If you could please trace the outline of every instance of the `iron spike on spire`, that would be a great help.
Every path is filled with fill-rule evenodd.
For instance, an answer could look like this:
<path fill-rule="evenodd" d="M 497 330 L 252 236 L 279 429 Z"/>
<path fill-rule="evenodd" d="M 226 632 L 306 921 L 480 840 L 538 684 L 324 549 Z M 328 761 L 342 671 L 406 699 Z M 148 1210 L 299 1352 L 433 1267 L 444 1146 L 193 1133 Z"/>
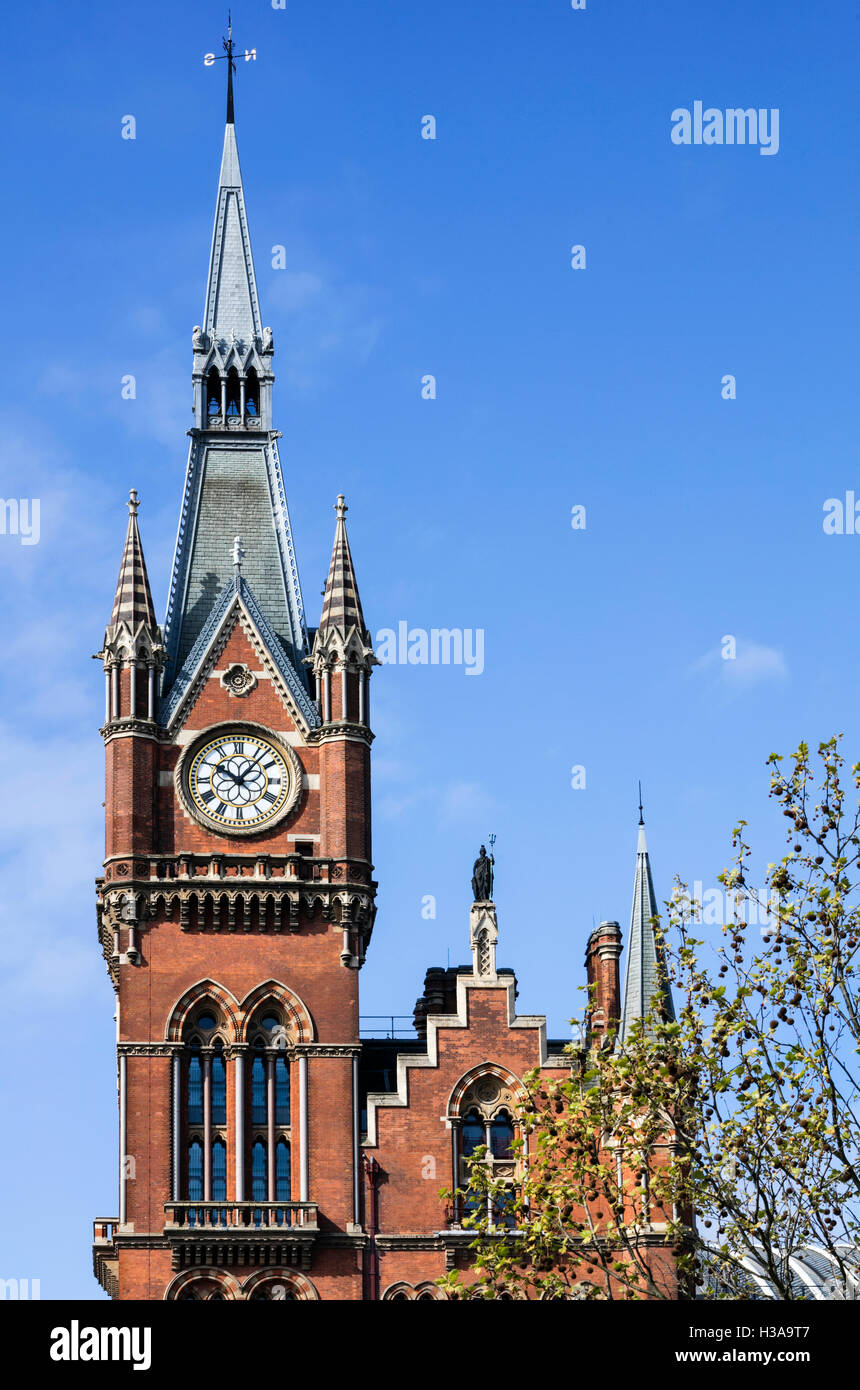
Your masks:
<path fill-rule="evenodd" d="M 642 796 L 641 779 L 638 784 L 639 790 L 639 825 L 644 825 L 643 810 Z"/>
<path fill-rule="evenodd" d="M 234 124 L 233 74 L 235 67 L 233 56 L 233 47 L 231 14 L 228 9 L 228 26 L 227 37 L 222 41 L 227 60 L 227 101 L 226 122 L 229 126 Z"/>

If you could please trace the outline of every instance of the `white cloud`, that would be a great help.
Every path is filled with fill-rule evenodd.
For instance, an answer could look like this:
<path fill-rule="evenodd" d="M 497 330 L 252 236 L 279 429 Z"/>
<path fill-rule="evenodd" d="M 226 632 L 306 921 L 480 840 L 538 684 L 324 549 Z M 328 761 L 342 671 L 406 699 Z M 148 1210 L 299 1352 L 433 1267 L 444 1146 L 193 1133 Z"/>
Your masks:
<path fill-rule="evenodd" d="M 749 688 L 767 681 L 784 679 L 789 675 L 784 655 L 779 649 L 738 637 L 730 639 L 734 644 L 733 649 L 728 643 L 728 639 L 724 637 L 722 645 L 707 652 L 691 667 L 692 672 L 711 672 L 725 688 L 738 690 Z"/>

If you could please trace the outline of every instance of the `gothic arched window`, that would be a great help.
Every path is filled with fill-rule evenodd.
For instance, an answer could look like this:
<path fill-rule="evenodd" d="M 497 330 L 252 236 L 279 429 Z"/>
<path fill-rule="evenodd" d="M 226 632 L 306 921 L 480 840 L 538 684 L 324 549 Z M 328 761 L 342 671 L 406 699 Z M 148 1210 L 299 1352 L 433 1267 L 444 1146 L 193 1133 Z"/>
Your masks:
<path fill-rule="evenodd" d="M 235 367 L 231 367 L 227 374 L 226 385 L 226 413 L 228 417 L 240 415 L 241 396 L 239 375 Z"/>
<path fill-rule="evenodd" d="M 220 1040 L 215 1041 L 211 1062 L 211 1124 L 221 1126 L 226 1125 L 226 1066 L 223 1054 L 223 1045 Z"/>
<path fill-rule="evenodd" d="M 512 1156 L 512 1146 L 514 1138 L 514 1127 L 510 1116 L 506 1111 L 502 1111 L 490 1121 L 490 1152 L 493 1158 L 507 1159 Z"/>
<path fill-rule="evenodd" d="M 227 1075 L 223 1038 L 218 1030 L 223 1021 L 220 1009 L 206 999 L 185 1026 L 186 1051 L 179 1064 L 180 1110 L 185 1122 L 176 1141 L 184 1158 L 184 1173 L 180 1164 L 180 1191 L 176 1196 L 192 1202 L 226 1201 L 227 1103 Z M 193 1219 L 205 1219 L 199 1211 Z M 216 1212 L 213 1219 L 221 1220 Z"/>
<path fill-rule="evenodd" d="M 195 1137 L 188 1146 L 188 1195 L 190 1201 L 203 1201 L 203 1143 Z"/>
<path fill-rule="evenodd" d="M 276 1126 L 290 1127 L 290 1089 L 289 1068 L 286 1058 L 279 1054 L 275 1060 L 275 1122 Z"/>
<path fill-rule="evenodd" d="M 195 1041 L 192 1046 L 188 1069 L 187 1108 L 187 1114 L 188 1124 L 192 1126 L 203 1124 L 203 1083 L 202 1064 L 199 1044 Z"/>
<path fill-rule="evenodd" d="M 248 415 L 254 417 L 258 416 L 260 410 L 259 383 L 256 370 L 252 366 L 246 375 L 245 398 L 245 410 Z"/>
<path fill-rule="evenodd" d="M 206 415 L 211 416 L 221 415 L 221 377 L 214 365 L 209 371 L 206 382 Z"/>
<path fill-rule="evenodd" d="M 251 1168 L 252 1186 L 252 1201 L 257 1202 L 265 1202 L 268 1196 L 267 1175 L 267 1157 L 266 1146 L 262 1139 L 257 1139 L 254 1143 L 252 1149 L 252 1164 Z"/>
<path fill-rule="evenodd" d="M 212 1146 L 212 1201 L 227 1201 L 227 1150 L 225 1141 L 219 1138 L 215 1140 Z"/>
<path fill-rule="evenodd" d="M 258 1042 L 255 1048 L 251 1068 L 251 1093 L 252 1125 L 267 1124 L 266 1067 L 265 1057 L 262 1043 Z"/>
<path fill-rule="evenodd" d="M 289 1145 L 283 1137 L 277 1141 L 276 1154 L 275 1201 L 289 1202 L 291 1198 L 291 1158 Z"/>
<path fill-rule="evenodd" d="M 472 1110 L 464 1118 L 461 1129 L 461 1150 L 463 1157 L 471 1157 L 475 1150 L 486 1143 L 485 1121 L 476 1110 Z"/>
<path fill-rule="evenodd" d="M 490 1171 L 491 1178 L 505 1183 L 503 1195 L 494 1200 L 487 1196 L 486 1215 L 491 1224 L 512 1227 L 515 1223 L 511 1207 L 518 1185 L 518 1164 L 513 1147 L 516 1136 L 515 1122 L 513 1117 L 514 1079 L 509 1083 L 493 1072 L 478 1075 L 462 1094 L 457 1109 L 460 1119 L 454 1118 L 457 1157 L 454 1166 L 454 1184 L 465 1196 L 456 1200 L 454 1206 L 454 1222 L 458 1223 L 462 1215 L 483 1209 L 484 1197 L 470 1190 L 470 1172 L 477 1151 L 482 1148 L 485 1152 L 480 1160 Z"/>
<path fill-rule="evenodd" d="M 250 1053 L 248 1067 L 249 1150 L 252 1202 L 291 1203 L 291 1151 L 290 1074 L 285 1015 L 278 1005 L 266 1002 L 249 1027 Z M 261 1210 L 253 1215 L 257 1225 L 265 1219 L 281 1224 L 289 1224 L 291 1213 L 277 1208 L 267 1218 Z"/>

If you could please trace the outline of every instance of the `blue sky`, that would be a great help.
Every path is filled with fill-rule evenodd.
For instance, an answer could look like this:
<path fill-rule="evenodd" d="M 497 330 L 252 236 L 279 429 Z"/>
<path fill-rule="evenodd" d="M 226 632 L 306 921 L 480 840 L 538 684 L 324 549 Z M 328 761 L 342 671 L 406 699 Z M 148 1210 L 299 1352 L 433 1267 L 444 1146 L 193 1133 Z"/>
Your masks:
<path fill-rule="evenodd" d="M 823 502 L 857 489 L 857 324 L 856 7 L 665 3 L 547 0 L 288 2 L 283 12 L 259 1 L 234 5 L 234 36 L 259 54 L 237 72 L 236 123 L 263 315 L 275 332 L 276 413 L 306 605 L 316 622 L 339 490 L 347 493 L 352 548 L 370 630 L 393 626 L 483 628 L 486 670 L 477 678 L 456 667 L 384 666 L 374 675 L 375 842 L 380 914 L 362 982 L 362 1013 L 410 1013 L 427 965 L 466 960 L 470 865 L 482 838 L 495 831 L 501 961 L 518 969 L 522 1012 L 544 1012 L 556 1037 L 579 1006 L 584 943 L 595 919 L 628 918 L 635 860 L 636 780 L 642 778 L 657 895 L 668 897 L 674 874 L 709 885 L 729 859 L 731 825 L 745 815 L 761 866 L 781 853 L 782 827 L 767 796 L 766 755 L 844 731 L 849 758 L 859 757 L 856 582 L 860 537 L 824 535 Z M 39 545 L 0 534 L 5 659 L 0 668 L 0 965 L 6 1014 L 1 1106 L 15 1139 L 0 1150 L 0 1276 L 41 1278 L 43 1297 L 100 1295 L 90 1273 L 91 1218 L 116 1210 L 113 997 L 96 941 L 93 881 L 102 859 L 102 673 L 93 661 L 110 611 L 131 485 L 141 492 L 141 531 L 157 604 L 163 612 L 190 426 L 191 327 L 200 321 L 223 128 L 223 64 L 203 66 L 225 29 L 221 7 L 210 3 L 68 7 L 35 1 L 6 20 L 6 207 L 1 226 L 6 383 L 0 497 L 41 499 Z M 670 113 L 699 99 L 709 106 L 780 109 L 780 148 L 673 145 Z M 570 269 L 571 245 L 586 246 L 587 269 Z M 437 119 L 436 141 L 419 138 L 425 114 Z M 736 376 L 737 399 L 721 399 L 723 375 Z M 125 373 L 137 377 L 136 400 L 120 397 Z M 287 269 L 271 268 L 272 246 L 286 246 Z M 426 373 L 437 377 L 437 399 L 420 398 Z M 575 504 L 586 506 L 586 530 L 570 528 Z M 136 117 L 136 140 L 120 139 L 125 115 Z M 723 636 L 736 638 L 736 660 L 721 659 Z M 571 788 L 572 766 L 585 767 L 586 788 Z M 426 894 L 436 897 L 436 919 L 420 915 Z"/>

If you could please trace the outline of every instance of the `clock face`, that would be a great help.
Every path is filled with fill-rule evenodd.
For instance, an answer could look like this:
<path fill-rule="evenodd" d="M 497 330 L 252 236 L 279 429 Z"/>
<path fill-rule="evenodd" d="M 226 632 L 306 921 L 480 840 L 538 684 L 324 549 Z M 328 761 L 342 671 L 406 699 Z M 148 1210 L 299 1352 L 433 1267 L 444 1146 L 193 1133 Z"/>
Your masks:
<path fill-rule="evenodd" d="M 209 825 L 230 833 L 241 833 L 264 828 L 279 818 L 295 801 L 298 788 L 293 760 L 273 741 L 256 732 L 228 729 L 210 738 L 194 750 L 184 777 L 185 790 L 195 813 Z"/>

